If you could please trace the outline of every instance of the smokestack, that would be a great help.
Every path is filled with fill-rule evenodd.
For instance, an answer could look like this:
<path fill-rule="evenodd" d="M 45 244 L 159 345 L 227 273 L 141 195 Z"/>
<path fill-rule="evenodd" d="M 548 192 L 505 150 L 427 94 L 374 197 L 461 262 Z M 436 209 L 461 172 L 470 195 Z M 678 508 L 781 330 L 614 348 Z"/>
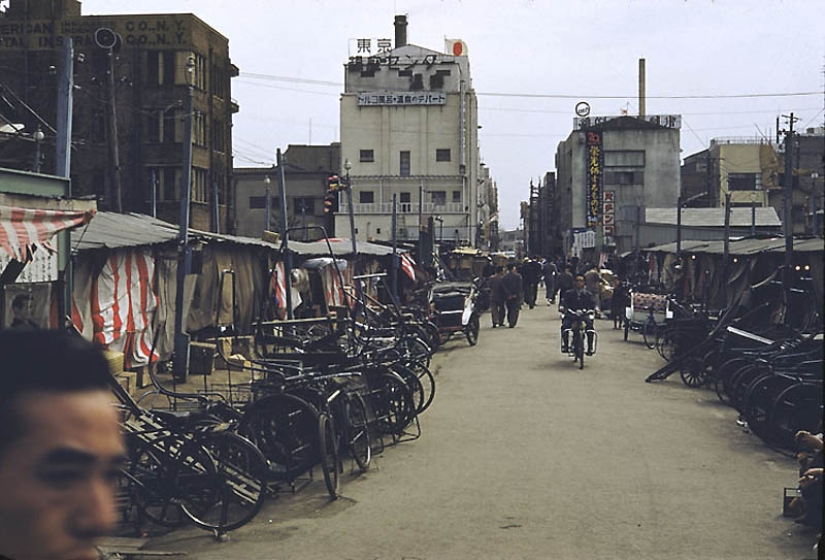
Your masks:
<path fill-rule="evenodd" d="M 406 29 L 407 25 L 407 19 L 406 15 L 396 15 L 394 20 L 395 32 L 395 43 L 394 48 L 404 47 L 407 43 L 407 33 Z"/>
<path fill-rule="evenodd" d="M 646 68 L 645 70 L 646 63 L 644 58 L 639 59 L 639 117 L 644 118 L 646 115 L 646 94 L 645 90 L 646 74 Z"/>

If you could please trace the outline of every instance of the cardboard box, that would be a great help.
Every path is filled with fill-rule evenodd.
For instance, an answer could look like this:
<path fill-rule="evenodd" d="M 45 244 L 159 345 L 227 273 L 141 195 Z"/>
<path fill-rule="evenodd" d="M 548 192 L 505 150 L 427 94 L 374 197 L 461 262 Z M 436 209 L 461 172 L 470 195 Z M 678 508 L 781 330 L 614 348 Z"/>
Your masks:
<path fill-rule="evenodd" d="M 117 377 L 118 381 L 123 388 L 130 394 L 134 396 L 137 390 L 136 381 L 136 374 L 133 372 L 121 372 Z"/>
<path fill-rule="evenodd" d="M 149 373 L 148 364 L 143 366 L 139 366 L 133 367 L 130 371 L 136 374 L 136 388 L 144 388 L 153 385 Z"/>

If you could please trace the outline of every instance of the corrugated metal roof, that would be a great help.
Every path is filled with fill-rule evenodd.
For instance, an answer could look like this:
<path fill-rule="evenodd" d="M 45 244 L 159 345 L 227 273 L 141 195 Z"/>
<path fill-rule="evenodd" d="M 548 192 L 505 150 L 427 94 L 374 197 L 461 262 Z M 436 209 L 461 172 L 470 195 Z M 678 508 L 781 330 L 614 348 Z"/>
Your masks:
<path fill-rule="evenodd" d="M 325 241 L 303 242 L 289 240 L 289 249 L 298 255 L 307 256 L 329 256 L 329 250 Z M 358 253 L 368 255 L 378 256 L 391 255 L 393 248 L 371 243 L 358 241 L 357 245 Z M 352 254 L 352 244 L 350 239 L 344 238 L 336 238 L 330 241 L 334 256 L 344 256 Z M 406 251 L 399 249 L 399 254 Z"/>
<path fill-rule="evenodd" d="M 681 224 L 684 227 L 724 227 L 725 217 L 725 208 L 683 208 Z M 645 222 L 651 224 L 662 224 L 677 225 L 676 207 L 671 208 L 645 208 Z M 780 227 L 781 223 L 774 207 L 756 207 L 755 212 L 756 227 Z M 736 207 L 731 209 L 730 223 L 731 227 L 750 227 L 752 223 L 752 209 L 748 207 Z"/>
<path fill-rule="evenodd" d="M 785 240 L 781 237 L 764 239 L 748 238 L 731 240 L 729 244 L 729 254 L 743 256 L 769 252 L 781 253 L 785 251 Z M 724 254 L 724 241 L 696 241 L 688 240 L 681 243 L 682 252 L 690 253 Z M 794 252 L 804 253 L 815 252 L 825 252 L 822 239 L 814 238 L 810 239 L 795 239 L 793 245 Z M 670 243 L 654 247 L 643 249 L 647 252 L 655 252 L 676 253 L 676 243 Z"/>
<path fill-rule="evenodd" d="M 108 212 L 98 212 L 92 220 L 87 228 L 78 228 L 72 232 L 72 247 L 80 251 L 100 249 L 113 249 L 129 247 L 150 246 L 174 242 L 178 236 L 178 226 L 149 216 L 135 213 L 123 214 Z M 259 239 L 207 232 L 191 229 L 189 233 L 192 238 L 259 246 L 277 250 L 279 246 Z"/>

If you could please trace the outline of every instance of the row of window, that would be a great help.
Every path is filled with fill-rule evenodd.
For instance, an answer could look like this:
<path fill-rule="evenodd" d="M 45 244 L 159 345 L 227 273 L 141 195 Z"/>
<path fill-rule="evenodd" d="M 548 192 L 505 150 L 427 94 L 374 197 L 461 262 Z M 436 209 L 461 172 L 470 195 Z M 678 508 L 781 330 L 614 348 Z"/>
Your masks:
<path fill-rule="evenodd" d="M 295 212 L 298 213 L 314 214 L 316 198 L 302 197 L 297 197 L 293 199 Z M 447 191 L 429 191 L 430 198 L 430 202 L 435 205 L 446 205 L 447 201 Z M 401 205 L 401 211 L 406 212 L 410 211 L 412 200 L 412 192 L 401 192 L 399 195 L 399 202 Z M 266 209 L 266 196 L 249 196 L 249 209 Z M 362 204 L 370 204 L 375 203 L 375 191 L 364 190 L 357 193 L 359 197 L 358 202 Z M 452 190 L 452 203 L 461 203 L 461 190 Z M 279 199 L 276 197 L 270 197 L 271 210 L 279 207 Z"/>
<path fill-rule="evenodd" d="M 410 176 L 411 168 L 411 151 L 399 151 L 399 168 L 401 176 Z M 361 149 L 359 153 L 359 163 L 371 163 L 375 162 L 375 155 L 373 149 Z M 436 162 L 451 162 L 451 149 L 446 148 L 444 149 L 436 149 Z"/>
<path fill-rule="evenodd" d="M 184 113 L 182 108 L 176 106 L 161 110 L 154 110 L 149 112 L 145 119 L 146 141 L 150 143 L 182 143 L 184 134 Z M 203 147 L 207 146 L 208 127 L 206 114 L 200 111 L 194 111 L 192 122 L 192 140 L 194 145 Z M 226 152 L 225 132 L 220 119 L 214 119 L 214 125 L 212 129 L 212 138 L 213 148 L 219 152 Z"/>
<path fill-rule="evenodd" d="M 187 74 L 191 72 L 191 83 L 197 90 L 206 91 L 209 84 L 211 94 L 225 100 L 228 96 L 228 79 L 227 72 L 220 66 L 219 61 L 212 65 L 210 74 L 207 58 L 201 54 L 184 51 L 161 50 L 157 51 L 146 51 L 147 84 L 154 86 L 186 85 L 190 83 Z"/>
<path fill-rule="evenodd" d="M 149 181 L 155 181 L 157 201 L 180 201 L 181 168 L 177 167 L 157 167 L 149 170 Z M 192 183 L 191 200 L 197 202 L 209 202 L 212 198 L 210 193 L 212 189 L 209 180 L 209 170 L 193 166 L 192 171 Z M 215 176 L 220 204 L 224 203 L 223 176 Z"/>

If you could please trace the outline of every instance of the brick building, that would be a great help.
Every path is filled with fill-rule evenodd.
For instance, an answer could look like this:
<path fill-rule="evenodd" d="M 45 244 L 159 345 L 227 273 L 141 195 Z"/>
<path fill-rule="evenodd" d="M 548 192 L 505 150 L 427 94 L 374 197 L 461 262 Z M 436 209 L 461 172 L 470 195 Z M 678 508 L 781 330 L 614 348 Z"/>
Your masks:
<path fill-rule="evenodd" d="M 122 15 L 82 15 L 79 0 L 11 0 L 0 19 L 0 125 L 6 124 L 0 143 L 0 166 L 53 173 L 57 97 L 61 50 L 71 37 L 74 45 L 74 100 L 73 104 L 71 181 L 73 196 L 96 195 L 103 210 L 144 212 L 175 223 L 179 217 L 188 85 L 193 85 L 191 225 L 202 230 L 233 231 L 230 190 L 232 167 L 231 119 L 238 108 L 231 99 L 231 78 L 239 72 L 230 60 L 227 39 L 192 14 Z"/>

